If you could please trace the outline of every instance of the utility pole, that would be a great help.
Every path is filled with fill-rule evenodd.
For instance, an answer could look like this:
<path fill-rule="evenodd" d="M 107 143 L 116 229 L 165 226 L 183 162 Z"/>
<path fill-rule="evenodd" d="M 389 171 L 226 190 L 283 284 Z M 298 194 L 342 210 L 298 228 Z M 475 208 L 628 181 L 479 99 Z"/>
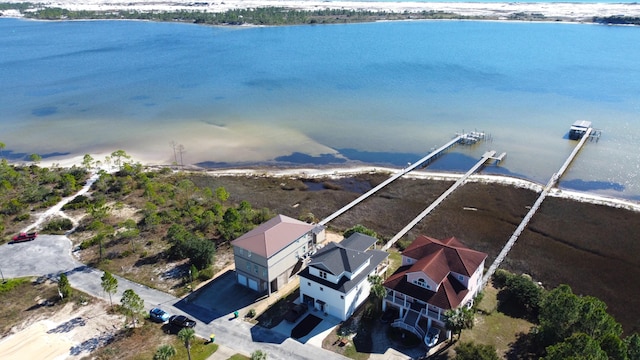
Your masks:
<path fill-rule="evenodd" d="M 184 146 L 181 144 L 178 145 L 178 149 L 180 156 L 180 165 L 183 166 L 184 166 L 183 158 L 183 154 L 186 152 Z"/>
<path fill-rule="evenodd" d="M 174 162 L 176 165 L 178 164 L 177 157 L 176 149 L 177 145 L 175 141 L 171 141 L 170 144 L 171 148 L 172 146 L 174 157 Z"/>

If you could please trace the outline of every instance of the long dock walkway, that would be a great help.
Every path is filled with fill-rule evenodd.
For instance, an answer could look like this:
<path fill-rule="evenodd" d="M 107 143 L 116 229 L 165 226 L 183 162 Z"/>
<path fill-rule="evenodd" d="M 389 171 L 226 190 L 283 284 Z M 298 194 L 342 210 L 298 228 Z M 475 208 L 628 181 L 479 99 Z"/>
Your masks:
<path fill-rule="evenodd" d="M 394 181 L 431 159 L 439 155 L 464 139 L 470 136 L 470 134 L 462 134 L 457 136 L 439 148 L 420 159 L 408 167 L 399 171 L 386 180 L 335 212 L 319 222 L 318 225 L 325 225 L 332 220 L 341 215 L 369 197 Z"/>
<path fill-rule="evenodd" d="M 489 269 L 485 274 L 482 280 L 481 289 L 485 286 L 507 255 L 536 212 L 539 208 L 544 200 L 551 190 L 557 183 L 583 146 L 586 141 L 590 136 L 593 129 L 589 128 L 561 167 L 558 172 L 554 173 L 553 175 L 546 185 L 536 201 L 514 232 L 492 264 Z"/>
<path fill-rule="evenodd" d="M 485 153 L 479 161 L 438 198 L 408 224 L 382 247 L 381 250 L 386 251 L 396 242 L 401 238 L 434 209 L 447 197 L 467 180 L 468 177 L 474 173 L 490 159 L 495 159 L 494 156 L 497 151 L 490 151 Z"/>

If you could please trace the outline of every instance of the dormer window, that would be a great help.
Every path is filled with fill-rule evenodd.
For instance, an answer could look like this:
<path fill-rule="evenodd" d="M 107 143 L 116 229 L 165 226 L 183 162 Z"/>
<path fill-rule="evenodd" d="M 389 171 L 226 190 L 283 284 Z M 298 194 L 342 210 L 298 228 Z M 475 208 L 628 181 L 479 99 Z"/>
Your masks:
<path fill-rule="evenodd" d="M 428 289 L 430 289 L 430 285 L 426 284 L 426 282 L 423 278 L 419 278 L 415 280 L 414 279 L 413 283 L 418 286 Z"/>
<path fill-rule="evenodd" d="M 319 271 L 319 274 L 320 278 L 327 279 L 327 273 L 323 271 Z"/>
<path fill-rule="evenodd" d="M 458 280 L 460 281 L 464 281 L 464 276 L 460 275 L 458 275 Z"/>

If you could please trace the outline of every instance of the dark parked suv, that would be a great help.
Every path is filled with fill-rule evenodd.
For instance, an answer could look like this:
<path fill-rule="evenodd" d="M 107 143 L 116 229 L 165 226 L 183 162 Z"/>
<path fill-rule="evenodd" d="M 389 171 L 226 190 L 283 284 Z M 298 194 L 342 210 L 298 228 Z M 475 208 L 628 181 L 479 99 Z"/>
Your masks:
<path fill-rule="evenodd" d="M 193 320 L 185 316 L 181 315 L 174 315 L 169 318 L 169 323 L 172 325 L 183 328 L 192 328 L 196 326 L 196 322 Z"/>

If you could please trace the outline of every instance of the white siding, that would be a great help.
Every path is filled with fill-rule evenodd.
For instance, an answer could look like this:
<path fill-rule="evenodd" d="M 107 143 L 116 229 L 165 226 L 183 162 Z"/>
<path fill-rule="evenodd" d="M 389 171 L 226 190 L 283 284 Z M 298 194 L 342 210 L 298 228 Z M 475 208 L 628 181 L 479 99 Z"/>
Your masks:
<path fill-rule="evenodd" d="M 370 293 L 370 284 L 365 276 L 361 283 L 346 294 L 319 284 L 311 280 L 303 278 L 300 279 L 300 301 L 303 301 L 305 295 L 312 297 L 316 300 L 320 300 L 325 302 L 325 306 L 324 311 L 328 314 L 338 318 L 344 321 L 351 316 L 354 312 L 368 297 Z M 314 309 L 320 309 L 318 302 L 314 300 Z"/>
<path fill-rule="evenodd" d="M 401 266 L 411 265 L 415 263 L 417 261 L 414 259 L 410 258 L 403 255 L 402 258 L 402 264 Z"/>
<path fill-rule="evenodd" d="M 309 268 L 309 274 L 324 279 L 335 284 L 337 284 L 340 278 L 337 276 L 330 274 L 332 273 L 325 272 L 315 267 L 311 266 Z M 326 274 L 326 278 L 322 277 L 319 272 L 323 272 Z"/>
<path fill-rule="evenodd" d="M 425 280 L 425 284 L 429 286 L 427 289 L 434 291 L 437 291 L 438 284 L 422 272 L 411 272 L 413 273 L 408 273 L 406 274 L 408 282 L 414 284 L 414 280 L 415 281 L 419 279 L 423 279 Z"/>

